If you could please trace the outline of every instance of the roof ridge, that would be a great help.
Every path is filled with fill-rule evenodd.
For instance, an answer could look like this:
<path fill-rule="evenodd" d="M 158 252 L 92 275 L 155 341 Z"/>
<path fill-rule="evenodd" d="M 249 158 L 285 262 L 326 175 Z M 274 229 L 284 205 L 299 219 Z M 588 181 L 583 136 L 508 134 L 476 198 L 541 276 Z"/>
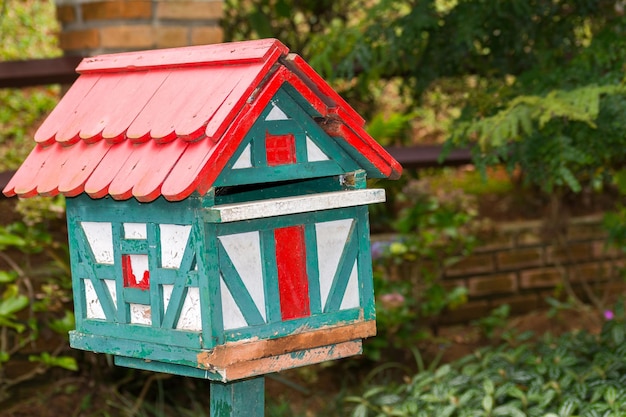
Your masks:
<path fill-rule="evenodd" d="M 271 60 L 276 60 L 280 56 L 286 56 L 290 50 L 277 39 L 262 39 L 257 40 L 175 48 L 107 54 L 84 58 L 75 70 L 81 74 L 112 72 L 144 71 L 156 68 L 160 69 L 208 65 L 218 65 L 241 64 Z"/>

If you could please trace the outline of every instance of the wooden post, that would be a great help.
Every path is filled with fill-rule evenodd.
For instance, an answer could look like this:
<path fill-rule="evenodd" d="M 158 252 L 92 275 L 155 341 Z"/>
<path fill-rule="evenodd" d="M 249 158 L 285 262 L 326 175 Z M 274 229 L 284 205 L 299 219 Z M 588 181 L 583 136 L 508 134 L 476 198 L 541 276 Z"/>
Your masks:
<path fill-rule="evenodd" d="M 264 417 L 264 377 L 256 377 L 251 379 L 227 383 L 213 382 L 210 383 L 210 417 Z"/>

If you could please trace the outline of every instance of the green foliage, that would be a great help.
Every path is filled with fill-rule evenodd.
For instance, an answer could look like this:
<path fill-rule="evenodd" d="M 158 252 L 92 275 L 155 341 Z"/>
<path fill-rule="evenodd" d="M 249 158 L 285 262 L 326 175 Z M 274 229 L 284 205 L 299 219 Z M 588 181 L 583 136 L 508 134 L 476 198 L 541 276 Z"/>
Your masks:
<path fill-rule="evenodd" d="M 477 325 L 488 339 L 493 339 L 497 330 L 503 330 L 508 322 L 510 311 L 510 307 L 507 303 L 502 305 L 492 310 L 490 314 L 474 321 L 473 324 Z"/>
<path fill-rule="evenodd" d="M 492 116 L 459 123 L 450 142 L 456 144 L 468 144 L 468 138 L 480 145 L 475 150 L 475 158 L 480 168 L 484 169 L 489 165 L 506 163 L 511 171 L 521 167 L 527 182 L 540 187 L 548 193 L 557 188 L 568 188 L 576 193 L 582 189 L 582 181 L 597 188 L 608 181 L 614 168 L 622 164 L 625 157 L 614 151 L 616 147 L 626 145 L 623 135 L 626 124 L 614 120 L 626 103 L 626 87 L 619 85 L 587 86 L 569 91 L 554 90 L 543 96 L 519 96 L 508 103 L 506 107 Z M 602 138 L 601 143 L 590 139 L 600 134 Z"/>
<path fill-rule="evenodd" d="M 377 317 L 379 337 L 366 343 L 365 352 L 371 359 L 378 360 L 385 348 L 406 348 L 413 345 L 417 339 L 428 337 L 428 327 L 436 327 L 440 316 L 444 311 L 458 307 L 466 301 L 467 293 L 465 287 L 445 288 L 440 281 L 444 270 L 468 254 L 476 244 L 481 225 L 476 219 L 477 212 L 475 199 L 459 190 L 446 190 L 435 186 L 427 179 L 409 181 L 397 197 L 404 206 L 393 226 L 400 236 L 395 241 L 376 241 L 372 244 L 375 290 L 377 297 Z"/>
<path fill-rule="evenodd" d="M 21 223 L 15 223 L 5 227 L 0 227 L 0 260 L 7 268 L 0 271 L 0 401 L 10 395 L 10 390 L 13 386 L 33 378 L 52 367 L 59 367 L 70 370 L 77 370 L 78 365 L 73 357 L 61 355 L 67 344 L 67 333 L 74 325 L 74 317 L 67 304 L 71 298 L 69 280 L 69 269 L 66 249 L 53 243 L 51 237 L 41 225 L 28 227 Z M 14 371 L 8 374 L 9 361 L 23 356 L 44 339 L 40 332 L 44 329 L 48 329 L 60 335 L 59 344 L 50 351 L 44 350 L 37 354 L 27 354 L 29 361 L 35 363 L 34 367 L 22 367 L 17 376 Z M 38 259 L 36 266 L 31 263 L 34 256 Z M 42 259 L 48 259 L 47 263 L 42 263 Z"/>
<path fill-rule="evenodd" d="M 222 24 L 226 40 L 245 40 L 249 39 L 274 37 L 279 39 L 295 51 L 301 52 L 306 49 L 312 34 L 324 32 L 329 24 L 337 19 L 342 20 L 348 19 L 352 10 L 357 2 L 353 0 L 255 0 L 225 0 Z"/>
<path fill-rule="evenodd" d="M 622 416 L 626 411 L 626 390 L 624 383 L 624 373 L 626 369 L 626 354 L 623 343 L 625 333 L 623 320 L 608 320 L 600 336 L 582 332 L 569 333 L 557 338 L 547 336 L 536 343 L 513 346 L 508 345 L 486 348 L 460 360 L 433 370 L 423 370 L 401 384 L 368 386 L 362 395 L 347 398 L 353 405 L 351 416 L 528 416 Z"/>

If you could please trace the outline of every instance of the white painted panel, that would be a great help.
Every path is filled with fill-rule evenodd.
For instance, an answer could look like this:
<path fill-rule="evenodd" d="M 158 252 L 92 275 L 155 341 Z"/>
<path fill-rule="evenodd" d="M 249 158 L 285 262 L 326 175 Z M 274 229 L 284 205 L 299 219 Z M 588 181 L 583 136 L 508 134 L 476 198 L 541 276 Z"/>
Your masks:
<path fill-rule="evenodd" d="M 110 222 L 81 222 L 81 226 L 86 236 L 88 242 L 94 254 L 96 262 L 102 264 L 114 264 L 113 254 L 113 250 L 112 227 Z"/>
<path fill-rule="evenodd" d="M 87 318 L 94 319 L 106 319 L 102 306 L 98 298 L 94 287 L 90 279 L 84 279 L 85 290 L 86 308 L 86 314 Z"/>
<path fill-rule="evenodd" d="M 166 268 L 172 268 L 179 269 L 185 250 L 187 246 L 191 229 L 191 225 L 160 224 L 161 250 L 161 267 Z"/>
<path fill-rule="evenodd" d="M 247 323 L 241 311 L 237 305 L 221 276 L 220 285 L 222 306 L 223 324 L 225 330 L 247 327 Z"/>
<path fill-rule="evenodd" d="M 149 264 L 148 255 L 133 254 L 129 255 L 130 260 L 132 273 L 135 279 L 135 284 L 138 284 L 143 281 L 145 272 L 149 271 Z"/>
<path fill-rule="evenodd" d="M 144 223 L 123 223 L 124 234 L 124 238 L 129 239 L 147 239 L 147 225 Z"/>
<path fill-rule="evenodd" d="M 351 273 L 345 293 L 341 303 L 340 310 L 355 308 L 360 306 L 359 288 L 358 281 L 358 273 L 357 260 L 352 269 Z"/>
<path fill-rule="evenodd" d="M 175 328 L 181 330 L 200 331 L 202 330 L 201 317 L 201 311 L 199 297 L 199 287 L 189 287 L 184 301 L 178 321 Z M 163 285 L 163 298 L 164 310 L 167 311 L 173 289 L 173 285 Z"/>
<path fill-rule="evenodd" d="M 130 323 L 134 324 L 152 325 L 151 316 L 151 307 L 148 305 L 134 303 L 130 303 Z"/>
<path fill-rule="evenodd" d="M 272 108 L 268 114 L 265 119 L 266 121 L 285 120 L 289 120 L 289 117 L 277 106 L 273 102 L 271 103 L 272 107 Z"/>
<path fill-rule="evenodd" d="M 371 204 L 385 201 L 385 189 L 359 189 L 308 195 L 269 199 L 264 200 L 220 205 L 207 209 L 210 221 L 222 223 L 291 214 Z"/>
<path fill-rule="evenodd" d="M 251 146 L 249 143 L 244 149 L 239 157 L 235 162 L 233 165 L 233 169 L 237 169 L 250 168 L 254 165 L 252 165 L 251 150 Z"/>
<path fill-rule="evenodd" d="M 331 159 L 307 136 L 306 138 L 307 156 L 309 162 L 324 161 Z"/>
<path fill-rule="evenodd" d="M 353 219 L 342 219 L 333 221 L 317 223 L 315 224 L 316 231 L 320 285 L 321 303 L 322 307 L 325 305 L 338 267 L 341 255 L 343 251 L 352 225 Z"/>
<path fill-rule="evenodd" d="M 202 331 L 201 310 L 199 296 L 199 287 L 190 287 L 187 292 L 176 328 L 181 330 Z"/>
<path fill-rule="evenodd" d="M 117 308 L 117 302 L 116 285 L 116 281 L 112 279 L 106 279 L 104 280 L 103 280 L 112 298 L 114 307 Z"/>
<path fill-rule="evenodd" d="M 259 311 L 264 320 L 266 321 L 265 301 L 263 275 L 260 242 L 260 236 L 258 231 L 221 236 L 219 238 L 235 267 Z"/>

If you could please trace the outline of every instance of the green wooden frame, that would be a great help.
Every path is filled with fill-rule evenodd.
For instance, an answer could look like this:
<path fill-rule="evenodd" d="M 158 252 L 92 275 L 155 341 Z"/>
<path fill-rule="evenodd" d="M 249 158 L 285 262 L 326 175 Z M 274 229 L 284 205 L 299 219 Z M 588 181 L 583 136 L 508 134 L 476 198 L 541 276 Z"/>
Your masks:
<path fill-rule="evenodd" d="M 197 353 L 222 344 L 251 338 L 270 339 L 297 333 L 303 326 L 311 329 L 353 323 L 375 319 L 367 205 L 230 223 L 208 223 L 203 217 L 207 200 L 199 198 L 189 199 L 176 204 L 161 199 L 146 205 L 135 201 L 92 200 L 84 195 L 67 200 L 67 209 L 75 303 L 77 331 L 72 332 L 70 340 L 73 347 L 120 356 L 120 365 L 156 369 L 161 366 L 171 366 L 174 373 L 216 379 L 220 377 L 196 369 Z M 307 253 L 307 269 L 310 281 L 310 317 L 285 321 L 281 319 L 276 266 L 264 262 L 264 275 L 267 323 L 263 320 L 250 298 L 241 303 L 247 293 L 219 240 L 219 236 L 258 230 L 261 237 L 262 257 L 271 256 L 274 250 L 273 229 L 304 224 Z M 348 241 L 326 304 L 320 304 L 317 264 L 315 223 L 341 219 L 353 219 Z M 180 269 L 159 268 L 159 223 L 192 226 Z M 79 222 L 110 222 L 114 241 L 114 264 L 97 264 Z M 122 287 L 121 254 L 149 254 L 151 285 L 149 291 Z M 250 327 L 224 330 L 219 286 L 222 273 L 228 284 L 240 289 L 233 291 Z M 198 286 L 200 295 L 202 331 L 176 330 L 175 326 L 187 288 Z M 341 297 L 356 259 L 358 270 L 360 307 L 340 311 Z M 92 280 L 107 320 L 86 318 L 84 279 Z M 152 326 L 129 324 L 128 305 L 131 301 L 152 305 Z M 147 224 L 147 239 L 123 239 L 122 222 Z M 115 279 L 118 309 L 114 307 L 102 279 Z M 168 309 L 163 310 L 161 289 L 163 284 L 174 285 Z M 145 365 L 144 359 L 152 360 L 153 365 Z"/>

